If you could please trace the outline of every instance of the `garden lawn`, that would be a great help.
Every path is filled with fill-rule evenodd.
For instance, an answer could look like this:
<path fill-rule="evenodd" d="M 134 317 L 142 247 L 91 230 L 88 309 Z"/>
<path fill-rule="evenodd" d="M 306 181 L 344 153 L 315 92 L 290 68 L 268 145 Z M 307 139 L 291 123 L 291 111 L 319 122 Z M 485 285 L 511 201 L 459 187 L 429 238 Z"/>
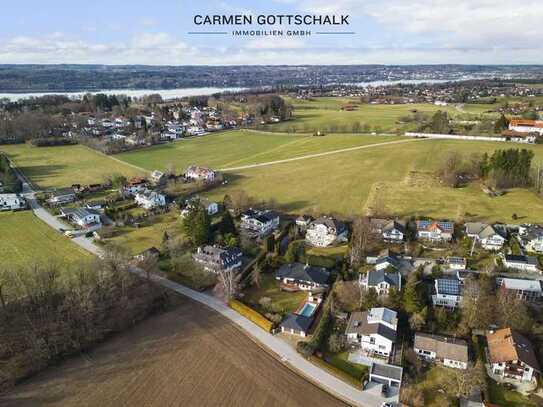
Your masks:
<path fill-rule="evenodd" d="M 279 287 L 279 281 L 275 279 L 273 273 L 262 273 L 261 277 L 260 288 L 254 285 L 245 290 L 243 293 L 242 301 L 246 304 L 256 309 L 258 312 L 265 313 L 259 304 L 259 300 L 264 297 L 267 297 L 271 299 L 272 307 L 275 307 L 274 311 L 283 314 L 295 311 L 299 306 L 303 300 L 307 298 L 307 293 L 302 291 L 296 292 L 291 292 L 281 291 Z"/>
<path fill-rule="evenodd" d="M 29 266 L 34 264 L 43 265 L 51 261 L 58 261 L 62 263 L 74 263 L 83 259 L 90 259 L 91 255 L 76 245 L 68 238 L 55 231 L 36 217 L 29 211 L 22 212 L 6 212 L 0 213 L 0 256 L 2 267 L 8 268 Z"/>
<path fill-rule="evenodd" d="M 147 249 L 154 247 L 160 249 L 165 231 L 171 237 L 177 236 L 181 234 L 181 223 L 178 215 L 174 212 L 170 212 L 165 214 L 156 216 L 151 222 L 138 228 L 126 226 L 117 228 L 115 234 L 112 238 L 104 239 L 103 243 L 106 245 L 111 244 L 117 245 L 128 249 L 131 255 L 136 255 Z"/>
<path fill-rule="evenodd" d="M 88 185 L 94 183 L 101 183 L 108 177 L 115 173 L 122 174 L 128 177 L 144 173 L 130 166 L 117 161 L 82 145 L 47 147 L 36 147 L 29 144 L 17 144 L 0 146 L 0 151 L 5 152 L 16 164 L 32 183 L 43 189 L 68 187 L 74 184 Z"/>
<path fill-rule="evenodd" d="M 528 148 L 536 153 L 535 163 L 543 163 L 543 145 L 523 146 L 489 142 L 445 140 L 421 140 L 403 144 L 376 146 L 369 149 L 354 151 L 226 173 L 228 184 L 207 194 L 214 199 L 222 199 L 224 195 L 232 191 L 243 189 L 251 196 L 263 200 L 275 200 L 285 210 L 292 213 L 334 214 L 345 216 L 360 214 L 382 201 L 390 212 L 400 216 L 416 215 L 455 219 L 461 214 L 468 220 L 480 220 L 510 222 L 513 214 L 524 222 L 540 222 L 543 211 L 543 199 L 527 189 L 514 189 L 499 197 L 488 197 L 476 183 L 467 187 L 453 189 L 440 184 L 434 175 L 449 151 L 463 152 L 467 157 L 472 153 L 492 152 L 497 149 L 510 148 Z"/>
<path fill-rule="evenodd" d="M 537 404 L 521 394 L 515 391 L 509 390 L 499 384 L 493 380 L 489 379 L 489 393 L 490 401 L 500 406 L 509 407 L 533 407 L 537 406 Z"/>
<path fill-rule="evenodd" d="M 322 137 L 314 137 L 310 135 L 294 135 L 244 130 L 238 130 L 211 134 L 206 136 L 182 140 L 135 151 L 120 154 L 115 157 L 134 165 L 150 170 L 158 169 L 163 170 L 173 167 L 179 172 L 183 172 L 189 165 L 194 164 L 205 166 L 215 169 L 220 169 L 260 163 L 346 148 L 370 144 L 375 144 L 398 139 L 397 137 L 385 136 L 378 137 L 365 135 L 355 135 L 351 134 Z"/>

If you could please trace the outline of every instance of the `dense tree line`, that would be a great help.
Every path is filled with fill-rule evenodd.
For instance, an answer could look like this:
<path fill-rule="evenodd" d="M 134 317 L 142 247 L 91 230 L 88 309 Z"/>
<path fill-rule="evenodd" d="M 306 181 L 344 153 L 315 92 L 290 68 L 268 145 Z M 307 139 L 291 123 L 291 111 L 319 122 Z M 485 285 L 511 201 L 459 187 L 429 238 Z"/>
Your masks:
<path fill-rule="evenodd" d="M 166 305 L 167 298 L 164 292 L 146 279 L 127 273 L 128 258 L 119 252 L 110 252 L 101 260 L 97 260 L 91 264 L 80 264 L 69 267 L 53 264 L 34 266 L 16 270 L 0 269 L 0 377 L 0 391 L 9 388 L 17 382 L 41 370 L 64 357 L 80 352 L 98 343 L 113 333 L 121 331 Z"/>
<path fill-rule="evenodd" d="M 21 192 L 22 188 L 22 184 L 19 180 L 10 166 L 8 158 L 4 155 L 0 154 L 0 179 L 4 192 L 8 192 L 15 193 Z"/>

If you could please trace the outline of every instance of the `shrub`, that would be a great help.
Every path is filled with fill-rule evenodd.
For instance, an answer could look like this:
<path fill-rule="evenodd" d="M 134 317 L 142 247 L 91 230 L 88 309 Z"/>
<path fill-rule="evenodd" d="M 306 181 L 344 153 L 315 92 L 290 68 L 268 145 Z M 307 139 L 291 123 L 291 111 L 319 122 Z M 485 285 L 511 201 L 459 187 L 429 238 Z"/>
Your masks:
<path fill-rule="evenodd" d="M 299 353 L 305 357 L 308 358 L 314 354 L 315 350 L 315 349 L 314 345 L 309 342 L 299 341 L 297 344 L 296 348 Z"/>
<path fill-rule="evenodd" d="M 244 304 L 236 300 L 232 300 L 228 303 L 230 307 L 241 315 L 245 317 L 263 329 L 269 333 L 273 327 L 273 322 L 267 319 L 262 315 Z"/>

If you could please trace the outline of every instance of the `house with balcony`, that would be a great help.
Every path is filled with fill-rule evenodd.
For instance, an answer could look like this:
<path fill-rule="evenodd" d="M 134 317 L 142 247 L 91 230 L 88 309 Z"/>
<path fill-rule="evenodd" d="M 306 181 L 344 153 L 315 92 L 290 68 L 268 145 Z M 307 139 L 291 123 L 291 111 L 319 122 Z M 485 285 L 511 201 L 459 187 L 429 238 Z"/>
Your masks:
<path fill-rule="evenodd" d="M 402 283 L 401 280 L 401 274 L 398 272 L 387 272 L 383 269 L 379 270 L 371 270 L 364 276 L 360 274 L 359 283 L 363 288 L 368 289 L 374 289 L 380 296 L 389 294 L 390 290 L 393 288 L 400 292 Z"/>
<path fill-rule="evenodd" d="M 465 224 L 465 231 L 467 236 L 481 245 L 485 250 L 494 251 L 501 250 L 506 241 L 506 234 L 503 227 L 500 227 L 478 222 L 469 222 Z"/>
<path fill-rule="evenodd" d="M 71 222 L 82 228 L 101 227 L 101 219 L 100 212 L 95 210 L 83 208 L 65 208 L 63 206 L 60 210 L 61 215 L 67 219 Z"/>
<path fill-rule="evenodd" d="M 442 221 L 437 221 L 421 220 L 416 222 L 417 237 L 422 240 L 425 240 L 433 242 L 449 242 L 453 239 L 454 229 L 454 222 Z"/>
<path fill-rule="evenodd" d="M 281 266 L 275 274 L 275 278 L 280 281 L 282 289 L 293 291 L 299 290 L 308 291 L 313 291 L 319 289 L 324 290 L 329 287 L 330 272 L 326 268 L 322 267 L 312 266 L 307 264 L 297 263 L 292 263 Z"/>
<path fill-rule="evenodd" d="M 503 255 L 503 263 L 506 268 L 511 269 L 522 271 L 533 272 L 539 272 L 539 262 L 537 258 L 533 256 L 517 255 Z"/>
<path fill-rule="evenodd" d="M 242 253 L 238 248 L 232 247 L 220 248 L 222 247 L 206 245 L 204 246 L 198 247 L 197 251 L 192 255 L 194 261 L 203 266 L 206 271 L 215 273 L 236 271 L 240 269 L 242 265 Z"/>
<path fill-rule="evenodd" d="M 384 219 L 374 218 L 370 220 L 370 226 L 372 233 L 378 236 L 383 240 L 387 242 L 396 243 L 402 243 L 405 239 L 406 231 L 406 227 L 407 223 L 403 220 L 391 219 Z"/>
<path fill-rule="evenodd" d="M 436 279 L 434 283 L 434 293 L 432 296 L 432 302 L 434 306 L 440 306 L 453 309 L 459 307 L 461 303 L 462 299 L 462 285 L 460 279 Z"/>
<path fill-rule="evenodd" d="M 279 214 L 271 210 L 259 210 L 251 208 L 242 214 L 240 226 L 243 230 L 250 232 L 262 237 L 268 235 L 279 227 L 280 223 L 280 218 Z"/>
<path fill-rule="evenodd" d="M 368 311 L 362 312 L 358 311 L 351 313 L 345 333 L 348 342 L 352 344 L 357 344 L 363 350 L 372 356 L 378 356 L 387 358 L 391 356 L 397 337 L 397 326 L 398 320 L 396 312 L 387 308 L 382 307 L 378 308 L 373 308 Z"/>
<path fill-rule="evenodd" d="M 528 252 L 539 253 L 543 253 L 543 226 L 539 225 L 531 225 L 521 225 L 519 228 L 518 240 L 523 249 Z"/>
<path fill-rule="evenodd" d="M 195 181 L 214 182 L 217 174 L 215 171 L 208 168 L 194 165 L 190 165 L 185 172 L 185 177 Z"/>
<path fill-rule="evenodd" d="M 494 331 L 490 331 L 486 336 L 488 347 L 488 361 L 490 362 L 492 373 L 497 376 L 519 382 L 531 382 L 535 377 L 535 375 L 541 372 L 535 351 L 531 342 L 524 336 L 510 328 L 505 328 Z"/>
<path fill-rule="evenodd" d="M 323 216 L 310 223 L 307 229 L 305 239 L 308 244 L 317 247 L 327 247 L 336 244 L 345 243 L 348 239 L 348 231 L 345 223 L 330 217 Z"/>
<path fill-rule="evenodd" d="M 141 207 L 148 210 L 159 207 L 163 207 L 166 206 L 166 197 L 162 194 L 155 191 L 149 190 L 144 190 L 143 192 L 139 192 L 136 194 L 134 199 L 137 204 Z"/>

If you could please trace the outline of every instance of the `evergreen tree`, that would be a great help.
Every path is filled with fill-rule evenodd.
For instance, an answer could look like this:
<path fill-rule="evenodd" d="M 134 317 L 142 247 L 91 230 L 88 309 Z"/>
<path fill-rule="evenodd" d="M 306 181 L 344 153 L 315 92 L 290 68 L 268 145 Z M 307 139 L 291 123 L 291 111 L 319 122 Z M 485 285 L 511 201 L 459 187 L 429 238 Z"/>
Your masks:
<path fill-rule="evenodd" d="M 229 211 L 225 211 L 223 215 L 222 216 L 219 228 L 220 233 L 224 235 L 231 234 L 235 235 L 237 232 L 234 222 L 234 221 Z"/>
<path fill-rule="evenodd" d="M 495 133 L 500 133 L 505 130 L 508 129 L 509 123 L 509 122 L 503 113 L 500 117 L 495 123 L 495 125 L 494 129 Z"/>
<path fill-rule="evenodd" d="M 198 205 L 189 210 L 189 212 L 183 222 L 183 230 L 188 239 L 193 245 L 198 246 L 208 243 L 211 238 L 211 224 L 209 216 L 206 210 L 199 205 Z"/>

